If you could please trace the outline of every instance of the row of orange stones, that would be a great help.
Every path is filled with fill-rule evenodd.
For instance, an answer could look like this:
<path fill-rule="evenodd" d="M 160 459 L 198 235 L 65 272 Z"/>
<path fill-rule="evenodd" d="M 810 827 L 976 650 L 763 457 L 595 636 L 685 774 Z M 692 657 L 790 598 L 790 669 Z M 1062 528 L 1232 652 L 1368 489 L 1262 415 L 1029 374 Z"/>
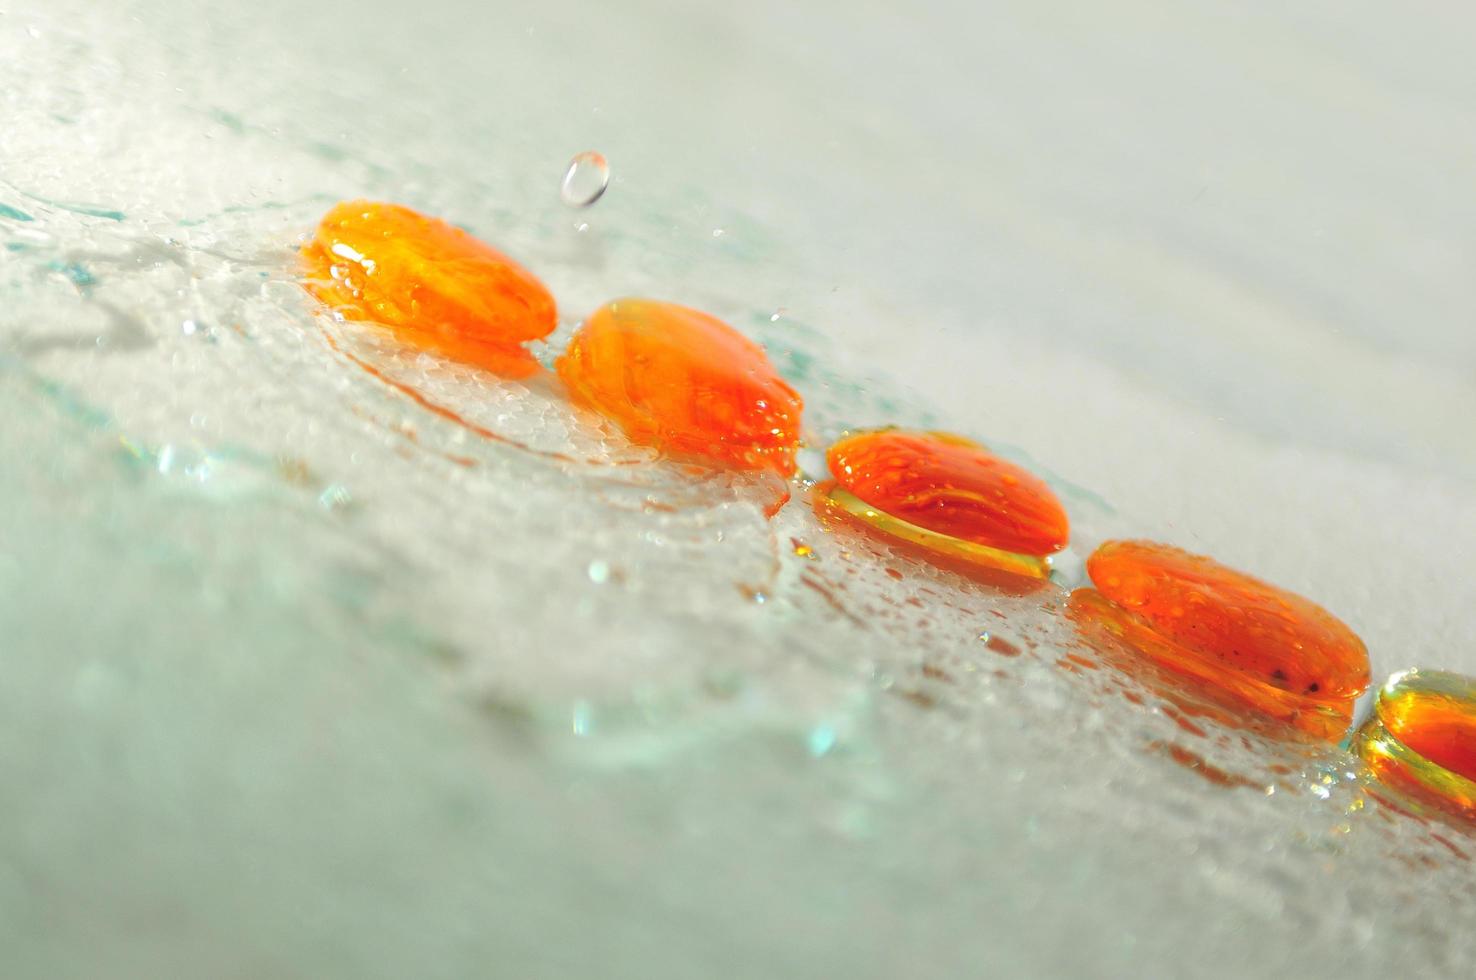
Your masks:
<path fill-rule="evenodd" d="M 1337 740 L 1348 730 L 1355 701 L 1369 685 L 1368 653 L 1358 637 L 1330 613 L 1301 597 L 1203 557 L 1153 542 L 1113 541 L 1098 547 L 1086 564 L 1095 589 L 1077 590 L 1068 607 L 1079 623 L 1105 630 L 1158 665 L 1318 737 Z M 587 317 L 555 366 L 572 399 L 616 423 L 631 440 L 685 460 L 791 477 L 800 440 L 802 400 L 773 367 L 762 348 L 717 318 L 693 309 L 651 300 L 622 298 Z M 304 249 L 307 289 L 344 318 L 385 325 L 403 341 L 511 378 L 540 370 L 524 343 L 546 337 L 557 326 L 556 302 L 540 281 L 510 258 L 447 222 L 393 204 L 353 201 L 331 208 Z M 854 521 L 943 565 L 1039 581 L 1049 579 L 1052 559 L 1070 540 L 1067 511 L 1043 479 L 973 442 L 947 433 L 881 429 L 851 434 L 831 446 L 826 457 L 832 479 L 815 487 L 814 501 L 821 514 Z M 1471 682 L 1442 680 L 1439 696 L 1407 693 L 1413 672 L 1381 691 L 1377 713 L 1355 742 L 1375 771 L 1401 786 L 1454 797 L 1476 816 L 1476 697 Z"/>

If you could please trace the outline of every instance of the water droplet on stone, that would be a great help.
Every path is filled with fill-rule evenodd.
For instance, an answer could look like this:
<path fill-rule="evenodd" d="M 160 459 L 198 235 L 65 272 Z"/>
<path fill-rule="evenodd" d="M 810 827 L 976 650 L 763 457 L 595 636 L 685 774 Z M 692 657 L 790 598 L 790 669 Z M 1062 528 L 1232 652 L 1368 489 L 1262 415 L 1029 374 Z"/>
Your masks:
<path fill-rule="evenodd" d="M 564 203 L 572 207 L 588 207 L 597 201 L 606 190 L 609 179 L 609 167 L 604 155 L 594 151 L 585 151 L 572 158 L 565 173 L 561 186 L 561 196 Z"/>

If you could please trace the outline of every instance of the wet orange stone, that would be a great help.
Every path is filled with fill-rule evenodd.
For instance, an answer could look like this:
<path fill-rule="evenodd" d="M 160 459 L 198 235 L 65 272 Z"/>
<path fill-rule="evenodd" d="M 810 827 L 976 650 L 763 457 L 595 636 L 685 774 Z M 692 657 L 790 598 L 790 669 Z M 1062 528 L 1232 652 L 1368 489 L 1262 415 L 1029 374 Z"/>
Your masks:
<path fill-rule="evenodd" d="M 1007 552 L 1040 557 L 1059 551 L 1068 542 L 1069 524 L 1065 509 L 1044 481 L 1022 468 L 993 454 L 970 440 L 944 433 L 886 429 L 858 433 L 836 442 L 826 456 L 837 485 L 869 506 L 928 531 Z"/>
<path fill-rule="evenodd" d="M 1080 634 L 1111 667 L 1131 675 L 1155 694 L 1195 717 L 1206 718 L 1226 727 L 1253 730 L 1266 735 L 1281 734 L 1255 720 L 1261 717 L 1325 740 L 1338 740 L 1347 732 L 1353 717 L 1354 699 L 1319 700 L 1271 686 L 1210 654 L 1185 646 L 1157 632 L 1147 620 L 1110 601 L 1094 588 L 1081 588 L 1071 593 L 1065 610 Z"/>
<path fill-rule="evenodd" d="M 1393 675 L 1379 690 L 1373 713 L 1352 742 L 1356 750 L 1379 780 L 1420 802 L 1476 819 L 1476 678 L 1438 671 L 1410 670 Z"/>
<path fill-rule="evenodd" d="M 867 505 L 837 486 L 834 481 L 825 481 L 814 486 L 808 495 L 815 514 L 828 532 L 845 537 L 856 535 L 869 539 L 882 535 L 891 552 L 953 573 L 998 593 L 1023 597 L 1049 588 L 1050 563 L 1044 558 L 1017 554 L 942 535 L 890 517 Z M 880 557 L 881 553 L 868 541 L 856 540 L 853 545 Z M 883 570 L 891 577 L 900 580 L 906 576 L 899 569 L 888 567 Z M 913 599 L 910 603 L 921 606 L 923 602 Z"/>
<path fill-rule="evenodd" d="M 555 367 L 576 400 L 618 423 L 631 440 L 674 454 L 746 470 L 767 470 L 786 478 L 793 473 L 803 403 L 799 395 L 778 375 L 761 347 L 715 317 L 687 307 L 646 299 L 620 299 L 597 310 L 579 329 Z"/>
<path fill-rule="evenodd" d="M 1463 697 L 1409 691 L 1407 683 L 1382 695 L 1378 710 L 1385 725 L 1395 737 L 1425 758 L 1441 767 L 1470 779 L 1476 779 L 1476 701 L 1469 692 L 1475 682 L 1466 679 L 1467 694 Z"/>
<path fill-rule="evenodd" d="M 405 342 L 435 350 L 451 358 L 512 377 L 529 376 L 538 365 L 521 343 L 546 336 L 556 325 L 556 303 L 543 284 L 509 257 L 451 224 L 398 205 L 355 200 L 336 205 L 323 218 L 312 240 L 303 249 L 309 291 L 347 318 L 386 324 Z"/>
<path fill-rule="evenodd" d="M 1357 698 L 1369 685 L 1369 663 L 1365 645 L 1345 624 L 1309 600 L 1200 556 L 1167 545 L 1137 541 L 1109 541 L 1088 558 L 1087 572 L 1104 597 L 1135 614 L 1163 637 L 1274 690 L 1319 702 L 1345 702 Z"/>

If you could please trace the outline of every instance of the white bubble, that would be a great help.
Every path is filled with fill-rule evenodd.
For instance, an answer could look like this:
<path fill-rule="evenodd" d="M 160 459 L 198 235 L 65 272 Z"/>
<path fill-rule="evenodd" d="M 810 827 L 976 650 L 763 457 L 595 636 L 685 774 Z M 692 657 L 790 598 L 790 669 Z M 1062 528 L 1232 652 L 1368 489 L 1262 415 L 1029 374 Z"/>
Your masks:
<path fill-rule="evenodd" d="M 564 203 L 572 207 L 588 207 L 597 201 L 606 190 L 609 179 L 609 167 L 604 155 L 594 151 L 585 151 L 572 158 L 565 173 L 561 186 L 561 197 Z"/>

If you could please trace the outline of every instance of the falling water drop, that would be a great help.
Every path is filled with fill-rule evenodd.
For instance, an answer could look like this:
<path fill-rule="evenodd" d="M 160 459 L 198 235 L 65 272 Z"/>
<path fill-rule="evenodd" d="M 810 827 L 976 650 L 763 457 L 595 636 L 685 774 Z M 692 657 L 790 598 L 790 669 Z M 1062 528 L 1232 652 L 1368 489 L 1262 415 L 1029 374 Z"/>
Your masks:
<path fill-rule="evenodd" d="M 595 203 L 605 192 L 609 179 L 609 166 L 605 157 L 596 151 L 586 151 L 578 154 L 571 159 L 561 184 L 561 197 L 565 204 L 574 207 L 587 207 Z"/>

